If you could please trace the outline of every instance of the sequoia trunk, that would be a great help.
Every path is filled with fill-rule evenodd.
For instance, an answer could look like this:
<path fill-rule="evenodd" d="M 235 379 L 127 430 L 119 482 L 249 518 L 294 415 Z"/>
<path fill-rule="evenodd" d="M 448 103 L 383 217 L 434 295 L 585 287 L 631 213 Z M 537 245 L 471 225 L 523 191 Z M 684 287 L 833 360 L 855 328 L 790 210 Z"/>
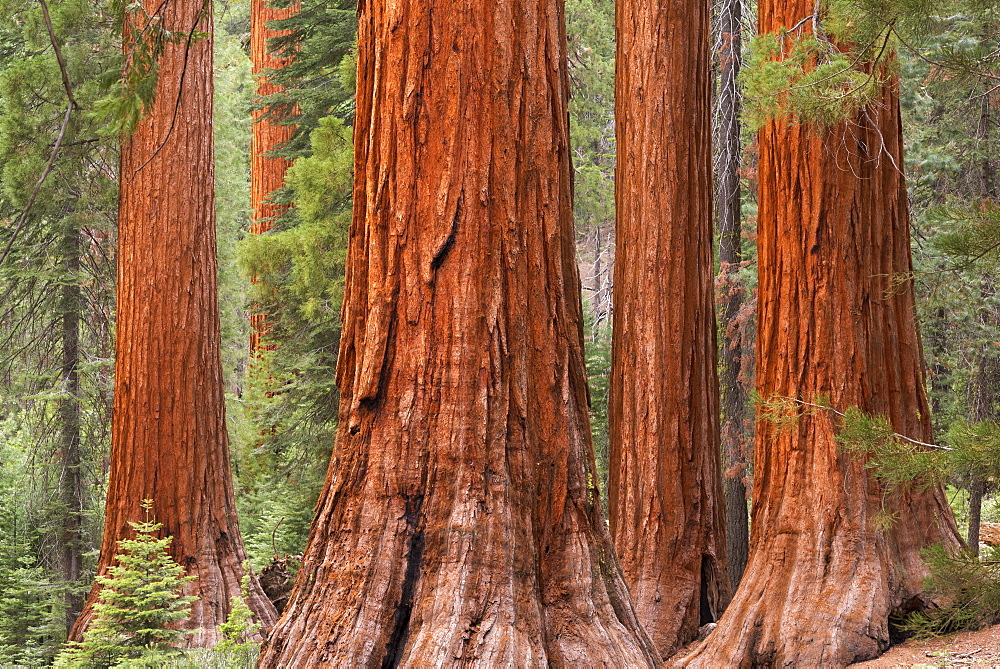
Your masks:
<path fill-rule="evenodd" d="M 761 419 L 757 425 L 750 558 L 741 585 L 714 633 L 683 660 L 689 666 L 841 666 L 878 656 L 889 645 L 889 616 L 922 605 L 921 582 L 927 573 L 919 549 L 938 542 L 955 549 L 961 544 L 949 505 L 940 488 L 905 491 L 886 496 L 861 459 L 842 450 L 836 441 L 839 416 L 824 408 L 801 411 L 800 401 L 886 416 L 897 433 L 925 442 L 932 438 L 920 343 L 915 326 L 906 190 L 902 173 L 902 150 L 898 95 L 895 86 L 884 86 L 877 100 L 847 123 L 822 131 L 784 119 L 767 124 L 759 135 L 759 161 L 757 390 L 763 402 L 801 414 L 788 425 Z M 761 32 L 774 32 L 813 12 L 812 0 L 769 0 L 759 5 Z"/>
<path fill-rule="evenodd" d="M 217 290 L 213 167 L 211 6 L 199 0 L 175 0 L 169 3 L 147 2 L 146 11 L 161 18 L 164 29 L 203 36 L 166 45 L 160 59 L 155 103 L 122 148 L 117 281 L 117 324 L 112 446 L 105 526 L 97 573 L 106 576 L 120 540 L 135 535 L 127 523 L 145 519 L 139 505 L 143 499 L 153 499 L 155 519 L 163 525 L 161 533 L 174 537 L 169 552 L 196 579 L 185 587 L 185 593 L 199 597 L 183 627 L 200 630 L 187 642 L 194 646 L 211 646 L 220 639 L 218 628 L 228 615 L 231 597 L 239 595 L 245 554 L 235 512 L 224 411 Z M 267 628 L 273 623 L 275 611 L 252 578 L 249 605 Z M 99 586 L 95 584 L 71 637 L 80 640 L 90 621 Z"/>
<path fill-rule="evenodd" d="M 283 207 L 272 202 L 270 198 L 273 193 L 284 185 L 285 173 L 292 162 L 286 158 L 269 154 L 290 139 L 295 131 L 295 126 L 277 123 L 274 119 L 268 118 L 263 110 L 255 110 L 251 138 L 251 196 L 252 218 L 250 229 L 253 234 L 262 234 L 271 229 L 271 219 L 282 212 Z M 267 75 L 268 70 L 281 68 L 287 63 L 287 59 L 280 58 L 268 50 L 268 40 L 280 36 L 283 32 L 269 27 L 269 22 L 288 18 L 299 11 L 298 3 L 294 2 L 287 8 L 275 8 L 265 0 L 251 0 L 250 33 L 250 54 L 253 72 L 257 79 L 257 95 L 262 99 L 281 91 L 282 87 L 270 81 Z M 250 357 L 255 358 L 261 346 L 265 330 L 265 315 L 255 308 L 251 310 Z"/>
<path fill-rule="evenodd" d="M 662 657 L 695 638 L 699 625 L 716 620 L 730 595 L 725 563 L 724 512 L 720 470 L 718 393 L 712 259 L 713 242 L 709 2 L 648 2 L 641 0 L 617 1 L 616 122 L 617 145 L 616 200 L 616 254 L 614 276 L 613 343 L 609 414 L 609 501 L 611 534 L 639 616 Z"/>
<path fill-rule="evenodd" d="M 588 423 L 580 290 L 572 227 L 565 43 L 562 0 L 413 0 L 404 4 L 361 2 L 359 16 L 354 213 L 348 257 L 338 378 L 341 397 L 337 443 L 292 597 L 262 653 L 261 667 L 346 666 L 650 666 L 656 658 L 635 616 L 602 516 Z"/>

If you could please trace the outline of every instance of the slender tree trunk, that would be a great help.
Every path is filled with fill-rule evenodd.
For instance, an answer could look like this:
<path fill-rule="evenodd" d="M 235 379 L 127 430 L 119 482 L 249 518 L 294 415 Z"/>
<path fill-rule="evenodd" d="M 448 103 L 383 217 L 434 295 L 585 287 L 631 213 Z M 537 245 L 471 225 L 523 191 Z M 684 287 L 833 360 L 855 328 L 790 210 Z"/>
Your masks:
<path fill-rule="evenodd" d="M 942 398 L 951 390 L 951 370 L 947 362 L 949 339 L 948 335 L 949 323 L 948 313 L 942 305 L 934 310 L 929 322 L 925 329 L 932 358 L 928 366 L 930 375 L 930 399 L 932 416 L 939 419 L 943 414 Z M 947 427 L 937 420 L 934 427 L 936 437 L 944 433 Z"/>
<path fill-rule="evenodd" d="M 603 519 L 588 423 L 580 289 L 572 223 L 563 2 L 559 0 L 414 0 L 403 4 L 361 2 L 359 12 L 354 217 L 350 236 L 338 374 L 341 400 L 335 453 L 291 599 L 262 653 L 261 667 L 352 666 L 651 666 L 655 654 L 634 613 Z"/>
<path fill-rule="evenodd" d="M 898 283 L 911 272 L 907 199 L 902 172 L 902 144 L 897 88 L 886 85 L 877 100 L 851 121 L 824 132 L 783 119 L 766 125 L 759 137 L 758 279 L 757 390 L 764 403 L 788 398 L 885 415 L 896 432 L 925 442 L 932 438 L 911 282 Z M 889 615 L 926 604 L 920 588 L 927 572 L 919 549 L 937 542 L 956 550 L 962 543 L 941 487 L 885 495 L 860 458 L 846 454 L 837 444 L 838 416 L 826 410 L 801 411 L 797 420 L 783 428 L 762 418 L 757 425 L 750 557 L 741 585 L 717 629 L 684 660 L 684 665 L 706 667 L 795 666 L 842 666 L 877 656 L 889 646 Z M 812 0 L 769 0 L 759 5 L 761 32 L 773 32 L 813 12 Z"/>
<path fill-rule="evenodd" d="M 605 285 L 604 275 L 606 270 L 602 255 L 604 251 L 601 227 L 600 222 L 594 226 L 594 248 L 595 260 L 593 266 L 593 283 L 592 312 L 594 337 L 596 337 L 601 323 L 607 317 L 605 300 L 607 296 L 604 289 Z"/>
<path fill-rule="evenodd" d="M 971 482 L 969 489 L 969 516 L 967 540 L 968 546 L 973 555 L 978 556 L 980 552 L 979 548 L 981 523 L 981 511 L 983 498 L 985 490 L 985 481 L 981 478 L 977 478 Z"/>
<path fill-rule="evenodd" d="M 146 11 L 161 18 L 164 28 L 186 34 L 196 30 L 206 36 L 165 46 L 160 59 L 156 102 L 122 149 L 117 282 L 116 364 L 111 457 L 105 527 L 97 573 L 106 576 L 120 540 L 134 534 L 127 522 L 143 520 L 140 501 L 151 498 L 164 535 L 173 535 L 170 554 L 197 578 L 185 587 L 186 593 L 197 597 L 191 617 L 182 623 L 185 628 L 200 630 L 187 642 L 194 646 L 211 646 L 220 639 L 218 628 L 230 611 L 230 597 L 239 596 L 245 554 L 234 504 L 224 412 L 217 285 L 212 124 L 212 8 L 199 0 L 176 0 L 167 4 L 147 3 Z M 268 629 L 276 612 L 252 578 L 248 604 Z M 71 635 L 78 640 L 88 626 L 99 587 L 96 583 Z"/>
<path fill-rule="evenodd" d="M 271 219 L 282 212 L 284 207 L 273 203 L 269 198 L 278 189 L 284 185 L 285 173 L 291 164 L 290 160 L 269 154 L 292 137 L 295 126 L 280 124 L 266 117 L 263 110 L 255 110 L 253 114 L 255 121 L 252 127 L 251 142 L 251 202 L 252 210 L 251 233 L 262 234 L 271 229 Z M 294 2 L 287 8 L 277 9 L 265 0 L 251 0 L 250 25 L 250 54 L 253 74 L 257 77 L 257 95 L 262 98 L 281 92 L 283 88 L 266 77 L 266 71 L 284 67 L 288 61 L 271 53 L 267 46 L 268 41 L 285 33 L 269 27 L 269 22 L 287 18 L 299 12 L 299 2 Z M 250 358 L 255 359 L 261 347 L 266 327 L 266 316 L 256 307 L 251 309 Z"/>
<path fill-rule="evenodd" d="M 699 625 L 716 620 L 730 597 L 725 564 L 724 505 L 720 471 L 718 393 L 712 259 L 712 224 L 711 107 L 708 2 L 669 3 L 621 0 L 617 1 L 616 124 L 618 154 L 616 180 L 616 249 L 610 408 L 609 509 L 611 533 L 640 619 L 663 657 L 695 638 Z"/>
<path fill-rule="evenodd" d="M 968 387 L 968 417 L 971 422 L 997 421 L 1000 398 L 1000 359 L 991 339 L 982 343 L 980 353 Z M 987 482 L 980 473 L 972 472 L 968 485 L 969 496 L 968 545 L 974 555 L 979 555 L 979 539 L 981 520 L 981 508 Z M 986 305 L 980 310 L 979 321 L 984 328 L 995 329 L 1000 323 L 995 307 L 990 306 L 988 301 L 995 298 L 995 283 L 993 275 L 987 274 L 982 279 L 981 297 Z"/>
<path fill-rule="evenodd" d="M 722 423 L 721 435 L 726 509 L 726 540 L 729 582 L 734 591 L 738 585 L 747 562 L 749 547 L 749 523 L 746 504 L 747 492 L 744 480 L 747 468 L 749 400 L 746 384 L 742 379 L 744 328 L 738 318 L 744 303 L 745 287 L 738 278 L 742 254 L 742 203 L 740 179 L 741 143 L 740 101 L 737 81 L 741 64 L 742 0 L 725 0 L 720 10 L 718 24 L 721 46 L 719 50 L 719 89 L 717 105 L 718 139 L 716 195 L 719 248 L 721 304 L 720 388 Z"/>
<path fill-rule="evenodd" d="M 72 216 L 65 224 L 63 243 L 67 280 L 62 289 L 60 309 L 62 313 L 62 363 L 61 376 L 65 391 L 59 405 L 61 437 L 59 492 L 62 509 L 62 529 L 59 541 L 62 577 L 67 589 L 65 597 L 67 631 L 71 628 L 82 607 L 82 597 L 74 591 L 81 573 L 83 544 L 81 534 L 84 506 L 82 476 L 79 363 L 80 353 L 81 290 L 78 276 L 80 268 L 80 230 Z"/>

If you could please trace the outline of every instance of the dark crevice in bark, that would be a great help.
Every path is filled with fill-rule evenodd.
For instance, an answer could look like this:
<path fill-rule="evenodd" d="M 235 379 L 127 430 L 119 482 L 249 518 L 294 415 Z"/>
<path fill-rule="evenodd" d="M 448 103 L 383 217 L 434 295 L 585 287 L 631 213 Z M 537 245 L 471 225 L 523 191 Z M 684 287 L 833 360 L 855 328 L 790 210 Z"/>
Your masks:
<path fill-rule="evenodd" d="M 382 665 L 383 669 L 393 669 L 401 664 L 409 631 L 409 622 L 413 606 L 414 596 L 423 561 L 424 531 L 420 524 L 420 511 L 424 498 L 421 494 L 410 496 L 404 494 L 406 509 L 403 517 L 406 521 L 409 536 L 406 568 L 402 585 L 401 598 L 394 615 L 394 627 L 388 643 Z"/>
<path fill-rule="evenodd" d="M 448 237 L 443 242 L 433 258 L 431 264 L 432 272 L 440 268 L 454 244 L 456 239 L 462 210 L 462 197 L 459 197 L 456 206 L 455 212 Z"/>
<path fill-rule="evenodd" d="M 712 581 L 713 576 L 712 565 L 713 557 L 708 555 L 703 555 L 702 560 L 700 594 L 700 616 L 699 627 L 711 623 L 715 622 L 716 618 L 709 595 L 709 585 Z"/>

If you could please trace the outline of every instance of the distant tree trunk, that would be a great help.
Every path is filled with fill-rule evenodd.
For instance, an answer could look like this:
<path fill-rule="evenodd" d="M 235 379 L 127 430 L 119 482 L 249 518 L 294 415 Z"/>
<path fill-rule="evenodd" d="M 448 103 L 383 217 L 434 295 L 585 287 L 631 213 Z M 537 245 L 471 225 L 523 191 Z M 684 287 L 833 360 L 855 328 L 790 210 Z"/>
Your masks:
<path fill-rule="evenodd" d="M 290 140 L 295 130 L 295 126 L 279 124 L 266 116 L 264 110 L 255 110 L 251 136 L 251 204 L 252 210 L 251 233 L 262 234 L 271 229 L 272 218 L 281 213 L 284 208 L 270 201 L 270 196 L 284 185 L 285 174 L 292 161 L 282 157 L 268 155 L 275 149 Z M 299 2 L 294 2 L 287 8 L 277 9 L 265 0 L 251 0 L 250 10 L 250 54 L 253 74 L 257 77 L 257 95 L 262 98 L 281 92 L 283 87 L 272 82 L 266 75 L 267 71 L 284 67 L 288 61 L 275 55 L 268 50 L 268 40 L 286 33 L 269 27 L 268 23 L 295 15 L 299 10 Z M 254 306 L 250 313 L 250 358 L 255 360 L 261 348 L 266 326 L 266 315 Z"/>
<path fill-rule="evenodd" d="M 59 494 L 61 503 L 62 525 L 59 543 L 62 577 L 67 589 L 65 596 L 67 632 L 71 628 L 82 607 L 82 599 L 73 589 L 81 575 L 83 544 L 81 534 L 84 506 L 82 476 L 79 363 L 80 351 L 81 291 L 78 274 L 80 269 L 80 229 L 72 216 L 65 223 L 63 239 L 64 266 L 67 278 L 62 290 L 60 309 L 62 313 L 62 360 L 61 375 L 64 393 L 59 404 L 59 412 L 61 427 Z"/>
<path fill-rule="evenodd" d="M 886 85 L 877 100 L 850 121 L 825 132 L 784 119 L 767 124 L 759 136 L 759 152 L 757 390 L 763 402 L 780 402 L 783 397 L 886 415 L 896 432 L 925 442 L 932 438 L 911 282 L 898 283 L 911 272 L 907 199 L 902 172 L 902 144 L 897 88 Z M 889 646 L 889 615 L 924 605 L 921 580 L 928 574 L 918 551 L 935 542 L 956 550 L 962 543 L 942 489 L 898 492 L 886 498 L 861 458 L 847 455 L 835 440 L 840 418 L 828 410 L 804 411 L 791 426 L 760 420 L 757 425 L 750 557 L 741 585 L 715 631 L 685 659 L 685 666 L 714 667 L 787 666 L 842 666 L 877 656 Z M 761 32 L 773 32 L 813 12 L 812 0 L 769 0 L 759 5 Z M 886 529 L 887 513 L 896 516 Z"/>
<path fill-rule="evenodd" d="M 354 214 L 349 246 L 338 375 L 341 400 L 334 456 L 291 599 L 262 652 L 261 667 L 362 666 L 651 666 L 656 655 L 636 618 L 603 520 L 588 422 L 580 289 L 572 221 L 563 4 L 561 0 L 455 3 L 450 0 L 414 0 L 401 5 L 361 2 L 359 12 Z"/>
<path fill-rule="evenodd" d="M 162 534 L 174 536 L 169 552 L 197 579 L 186 586 L 186 593 L 197 597 L 191 617 L 181 624 L 200 631 L 187 642 L 193 646 L 211 646 L 220 639 L 218 628 L 230 611 L 230 597 L 239 596 L 245 556 L 234 504 L 224 412 L 217 285 L 212 124 L 212 15 L 201 0 L 177 0 L 166 4 L 149 1 L 145 11 L 160 16 L 166 30 L 208 33 L 191 41 L 166 45 L 159 61 L 159 78 L 154 106 L 122 148 L 117 283 L 117 323 L 112 449 L 104 531 L 97 574 L 107 574 L 121 539 L 135 535 L 127 523 L 143 519 L 139 501 L 152 498 L 157 521 L 163 523 Z M 252 578 L 249 606 L 268 628 L 276 612 Z M 71 636 L 79 640 L 93 617 L 92 606 L 100 590 L 96 583 Z"/>
<path fill-rule="evenodd" d="M 943 413 L 942 398 L 950 392 L 951 384 L 950 379 L 951 371 L 947 363 L 949 318 L 946 309 L 942 306 L 933 310 L 929 323 L 925 327 L 930 351 L 932 358 L 928 366 L 930 374 L 930 399 L 932 415 L 939 420 Z M 937 420 L 934 426 L 935 436 L 939 436 L 945 432 L 948 427 Z"/>
<path fill-rule="evenodd" d="M 593 268 L 593 285 L 592 312 L 594 328 L 594 336 L 596 337 L 602 325 L 609 315 L 609 304 L 608 295 L 609 291 L 608 280 L 608 268 L 603 255 L 608 252 L 607 244 L 610 240 L 606 236 L 602 236 L 602 227 L 600 221 L 594 226 L 595 250 L 595 260 Z"/>
<path fill-rule="evenodd" d="M 743 367 L 743 328 L 738 318 L 744 303 L 744 286 L 738 278 L 742 255 L 742 203 L 740 179 L 741 145 L 740 99 L 737 81 L 742 61 L 742 0 L 724 0 L 718 20 L 719 42 L 719 90 L 717 103 L 718 137 L 716 199 L 719 248 L 721 304 L 720 388 L 722 424 L 721 434 L 726 510 L 726 541 L 728 574 L 732 591 L 737 588 L 747 562 L 749 546 L 749 526 L 746 503 L 747 431 L 749 400 L 746 384 L 741 378 Z"/>
<path fill-rule="evenodd" d="M 970 422 L 976 423 L 988 421 L 996 422 L 1000 416 L 1000 358 L 990 337 L 982 343 L 976 366 L 969 381 L 968 392 L 968 418 Z M 979 540 L 981 520 L 981 507 L 987 483 L 980 473 L 972 472 L 967 485 L 969 493 L 968 546 L 974 555 L 979 555 Z M 988 274 L 982 280 L 981 298 L 987 303 L 980 311 L 979 320 L 983 328 L 995 329 L 1000 323 L 996 310 L 987 302 L 995 298 L 995 286 L 994 277 Z"/>
<path fill-rule="evenodd" d="M 981 518 L 981 511 L 983 498 L 985 490 L 985 481 L 981 478 L 977 478 L 969 484 L 969 516 L 967 540 L 968 546 L 973 555 L 979 556 L 980 551 L 979 546 L 980 540 Z"/>
<path fill-rule="evenodd" d="M 616 198 L 617 215 L 610 406 L 609 509 L 611 534 L 640 619 L 663 657 L 695 638 L 699 625 L 716 620 L 730 597 L 725 563 L 725 513 L 720 472 L 718 392 L 712 258 L 713 232 L 712 225 L 711 106 L 708 2 L 671 3 L 619 0 L 617 7 L 616 116 L 617 149 Z"/>

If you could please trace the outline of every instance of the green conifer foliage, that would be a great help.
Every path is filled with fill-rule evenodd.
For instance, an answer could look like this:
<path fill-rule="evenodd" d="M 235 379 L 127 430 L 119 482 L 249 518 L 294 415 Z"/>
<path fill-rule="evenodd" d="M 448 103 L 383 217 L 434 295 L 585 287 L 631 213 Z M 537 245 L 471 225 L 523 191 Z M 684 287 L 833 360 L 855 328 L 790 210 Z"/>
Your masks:
<path fill-rule="evenodd" d="M 56 667 L 92 666 L 97 667 L 148 666 L 150 662 L 159 662 L 178 652 L 171 647 L 192 631 L 172 629 L 171 625 L 187 617 L 195 597 L 181 595 L 181 586 L 195 577 L 185 575 L 184 567 L 173 561 L 167 551 L 172 537 L 156 537 L 162 526 L 152 517 L 152 500 L 144 500 L 141 505 L 146 513 L 146 521 L 130 523 L 137 536 L 133 539 L 120 540 L 116 564 L 109 569 L 110 576 L 98 576 L 97 581 L 103 588 L 94 609 L 95 618 L 82 643 L 71 642 L 68 647 L 56 660 Z M 137 666 L 128 660 L 143 660 Z"/>
<path fill-rule="evenodd" d="M 225 623 L 219 627 L 225 638 L 214 649 L 215 653 L 226 656 L 230 661 L 249 666 L 254 666 L 260 649 L 260 644 L 252 639 L 260 634 L 260 624 L 254 621 L 252 613 L 247 602 L 247 588 L 248 576 L 245 575 L 242 580 L 241 595 L 231 597 L 230 613 Z M 248 565 L 244 565 L 245 573 L 250 571 Z"/>
<path fill-rule="evenodd" d="M 240 250 L 240 261 L 247 275 L 258 277 L 250 296 L 268 315 L 269 339 L 274 345 L 259 377 L 252 377 L 243 398 L 251 419 L 241 440 L 246 445 L 240 455 L 241 520 L 252 561 L 259 568 L 275 553 L 295 554 L 304 544 L 333 443 L 336 426 L 337 391 L 335 381 L 340 332 L 340 314 L 353 181 L 353 148 L 350 129 L 336 117 L 325 117 L 310 135 L 312 154 L 298 159 L 285 176 L 295 205 L 267 234 L 247 236 Z"/>
<path fill-rule="evenodd" d="M 994 548 L 982 559 L 968 554 L 950 555 L 938 545 L 924 551 L 923 556 L 931 570 L 931 575 L 927 581 L 927 589 L 945 603 L 942 606 L 913 614 L 900 624 L 900 628 L 919 637 L 930 637 L 966 629 L 977 629 L 1000 622 L 1000 549 Z"/>
<path fill-rule="evenodd" d="M 300 4 L 300 11 L 287 19 L 274 22 L 274 27 L 290 33 L 273 39 L 268 46 L 278 55 L 292 57 L 283 67 L 271 73 L 268 78 L 283 87 L 282 93 L 268 97 L 265 115 L 279 123 L 295 125 L 296 131 L 288 146 L 279 151 L 291 159 L 308 154 L 310 150 L 310 133 L 320 125 L 320 119 L 333 115 L 349 123 L 353 120 L 355 75 L 353 53 L 357 32 L 356 0 L 303 0 Z M 288 1 L 276 1 L 276 7 L 288 6 Z"/>

